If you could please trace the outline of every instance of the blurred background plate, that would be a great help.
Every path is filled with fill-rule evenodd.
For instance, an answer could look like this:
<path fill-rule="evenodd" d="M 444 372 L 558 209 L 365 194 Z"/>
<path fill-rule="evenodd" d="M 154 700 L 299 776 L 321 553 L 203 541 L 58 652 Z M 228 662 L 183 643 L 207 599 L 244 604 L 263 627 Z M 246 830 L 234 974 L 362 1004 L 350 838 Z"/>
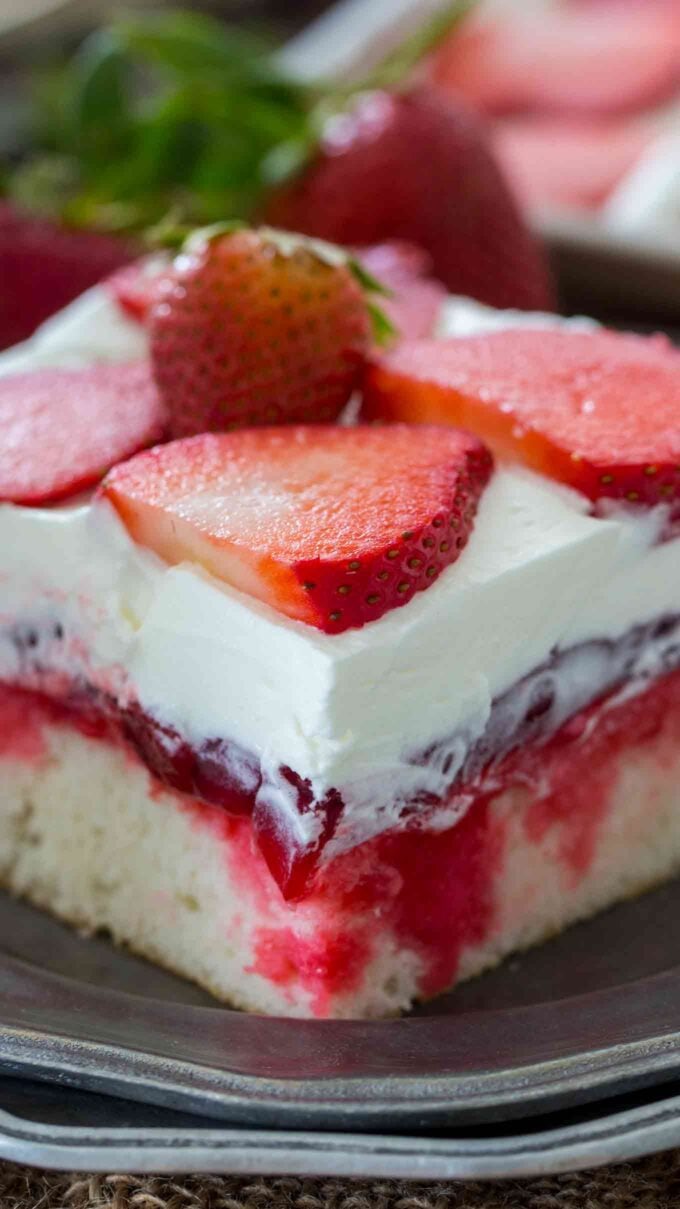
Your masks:
<path fill-rule="evenodd" d="M 561 303 L 565 312 L 593 314 L 605 320 L 626 321 L 628 325 L 652 328 L 663 324 L 676 338 L 680 330 L 680 243 L 663 239 L 625 237 L 608 232 L 597 222 L 586 217 L 554 213 L 544 215 L 534 223 L 536 231 L 546 242 L 560 293 Z"/>
<path fill-rule="evenodd" d="M 406 1135 L 363 1134 L 226 1128 L 218 1122 L 84 1092 L 9 1078 L 0 1079 L 0 1155 L 17 1162 L 70 1171 L 101 1172 L 119 1171 L 233 1174 L 441 1180 L 540 1176 L 633 1159 L 678 1145 L 680 1137 L 680 1094 L 657 1097 L 630 1096 L 587 1113 L 565 1113 L 539 1121 L 523 1122 L 520 1129 L 463 1130 L 449 1133 Z"/>

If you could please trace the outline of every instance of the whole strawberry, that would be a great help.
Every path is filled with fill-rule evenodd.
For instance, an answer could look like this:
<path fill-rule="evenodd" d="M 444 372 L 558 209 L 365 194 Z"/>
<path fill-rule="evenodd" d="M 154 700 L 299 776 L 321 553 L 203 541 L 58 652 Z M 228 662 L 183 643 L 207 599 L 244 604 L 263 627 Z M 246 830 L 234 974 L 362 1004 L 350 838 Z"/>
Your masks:
<path fill-rule="evenodd" d="M 359 266 L 338 249 L 267 229 L 218 229 L 194 234 L 161 287 L 150 317 L 151 354 L 156 381 L 169 413 L 171 432 L 175 436 L 281 422 L 330 421 L 337 417 L 360 381 L 365 358 L 373 339 L 373 314 L 364 289 L 371 284 Z"/>
<path fill-rule="evenodd" d="M 431 258 L 433 274 L 453 292 L 466 294 L 495 306 L 549 310 L 554 300 L 545 258 L 522 219 L 516 203 L 488 147 L 480 121 L 463 106 L 423 85 L 401 92 L 375 91 L 358 96 L 347 112 L 329 121 L 318 154 L 296 180 L 280 189 L 266 204 L 266 218 L 274 224 L 347 245 L 364 245 L 403 239 L 423 248 Z"/>

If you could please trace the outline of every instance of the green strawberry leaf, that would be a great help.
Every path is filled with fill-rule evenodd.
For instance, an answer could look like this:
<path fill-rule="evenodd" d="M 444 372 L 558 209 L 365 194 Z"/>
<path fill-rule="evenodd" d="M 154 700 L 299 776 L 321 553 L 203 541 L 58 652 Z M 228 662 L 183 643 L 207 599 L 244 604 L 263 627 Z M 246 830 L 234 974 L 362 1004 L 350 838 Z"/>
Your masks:
<path fill-rule="evenodd" d="M 243 75 L 250 70 L 253 61 L 261 59 L 264 65 L 270 48 L 266 42 L 240 28 L 226 26 L 221 22 L 204 15 L 189 12 L 177 11 L 121 20 L 115 27 L 121 42 L 129 52 L 144 61 L 152 62 L 176 75 L 195 80 L 212 73 L 223 79 Z"/>
<path fill-rule="evenodd" d="M 376 293 L 385 297 L 392 297 L 392 291 L 367 270 L 360 260 L 353 256 L 349 258 L 348 267 L 356 280 L 366 292 Z"/>
<path fill-rule="evenodd" d="M 374 341 L 377 345 L 381 347 L 385 345 L 398 334 L 397 329 L 380 307 L 368 299 L 366 303 L 372 325 Z"/>
<path fill-rule="evenodd" d="M 300 172 L 313 156 L 317 143 L 316 137 L 307 132 L 277 143 L 265 153 L 260 164 L 260 174 L 262 182 L 265 186 L 272 187 L 280 186 Z"/>
<path fill-rule="evenodd" d="M 103 30 L 94 34 L 81 48 L 73 59 L 71 86 L 65 115 L 72 131 L 73 149 L 86 160 L 92 156 L 95 161 L 116 154 L 123 149 L 130 122 L 128 110 L 126 61 L 118 38 L 113 31 Z"/>
<path fill-rule="evenodd" d="M 398 335 L 397 329 L 379 305 L 375 302 L 371 296 L 376 295 L 388 298 L 393 296 L 393 291 L 367 270 L 360 260 L 352 255 L 348 261 L 348 268 L 367 296 L 367 308 L 371 319 L 375 344 L 379 346 L 384 346 L 394 337 Z"/>
<path fill-rule="evenodd" d="M 325 118 L 342 104 L 347 92 L 303 86 L 285 76 L 265 40 L 256 35 L 190 11 L 164 11 L 129 16 L 90 36 L 67 65 L 40 80 L 36 89 L 35 142 L 33 157 L 6 173 L 5 190 L 23 205 L 76 225 L 140 233 L 156 230 L 172 215 L 170 226 L 188 228 L 226 218 L 253 218 L 261 209 L 267 191 L 296 175 L 315 153 Z M 386 77 L 397 78 L 469 4 L 471 0 L 452 0 L 435 30 L 431 25 L 384 64 Z M 365 277 L 364 287 L 376 290 Z"/>
<path fill-rule="evenodd" d="M 247 217 L 257 209 L 274 176 L 279 182 L 298 168 L 301 159 L 288 151 L 275 155 L 277 148 L 311 147 L 311 92 L 283 76 L 263 39 L 207 17 L 184 11 L 132 16 L 88 37 L 65 70 L 42 82 L 37 100 L 36 156 L 9 176 L 8 192 L 29 207 L 76 224 L 140 231 L 161 223 L 170 212 L 187 228 L 225 217 Z"/>
<path fill-rule="evenodd" d="M 6 178 L 6 192 L 18 206 L 43 217 L 55 219 L 62 214 L 80 180 L 80 169 L 76 158 L 55 154 L 46 154 L 35 158 L 22 165 Z"/>

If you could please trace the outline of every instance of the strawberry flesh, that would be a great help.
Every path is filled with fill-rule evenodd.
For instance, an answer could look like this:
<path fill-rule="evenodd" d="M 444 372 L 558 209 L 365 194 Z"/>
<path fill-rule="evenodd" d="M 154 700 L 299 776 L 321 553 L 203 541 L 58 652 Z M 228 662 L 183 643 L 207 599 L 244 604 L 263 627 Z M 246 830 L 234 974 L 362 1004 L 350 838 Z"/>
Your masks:
<path fill-rule="evenodd" d="M 155 268 L 154 263 L 155 257 L 144 257 L 123 266 L 106 278 L 104 284 L 118 304 L 128 317 L 141 323 L 145 323 L 160 291 L 165 271 L 164 267 Z"/>
<path fill-rule="evenodd" d="M 652 506 L 664 502 L 672 505 L 680 496 L 680 353 L 663 337 L 642 337 L 605 331 L 581 332 L 554 330 L 509 330 L 454 340 L 405 342 L 373 362 L 368 371 L 365 389 L 365 415 L 369 418 L 461 425 L 480 435 L 498 456 L 521 462 L 544 474 L 567 483 L 593 500 L 608 497 Z"/>
<path fill-rule="evenodd" d="M 121 516 L 133 538 L 172 564 L 192 560 L 225 582 L 286 615 L 332 634 L 363 625 L 408 602 L 457 559 L 471 532 L 478 500 L 492 470 L 491 456 L 479 440 L 457 430 L 397 425 L 366 428 L 299 426 L 254 429 L 226 434 L 204 434 L 152 449 L 113 469 L 101 488 Z"/>
<path fill-rule="evenodd" d="M 432 274 L 431 256 L 414 245 L 399 241 L 392 241 L 356 249 L 356 256 L 366 270 L 389 291 L 389 295 L 380 299 L 380 307 L 392 324 L 397 338 L 416 338 L 434 334 L 442 305 L 449 292 Z"/>
<path fill-rule="evenodd" d="M 0 429 L 4 437 L 0 446 L 0 499 L 25 504 L 40 504 L 73 495 L 97 482 L 114 464 L 163 437 L 165 417 L 148 365 L 142 362 L 77 369 L 45 369 L 0 377 Z"/>
<path fill-rule="evenodd" d="M 654 140 L 654 131 L 643 120 L 629 119 L 590 121 L 525 117 L 497 121 L 493 133 L 494 150 L 517 196 L 528 210 L 539 214 L 548 208 L 591 210 L 600 208 Z"/>
<path fill-rule="evenodd" d="M 585 6 L 562 4 L 545 6 L 545 10 L 513 11 L 485 21 L 470 21 L 452 35 L 435 55 L 432 68 L 433 79 L 454 96 L 464 96 L 477 108 L 489 113 L 537 112 L 579 116 L 606 116 L 639 110 L 673 95 L 679 83 L 680 21 L 672 8 L 648 0 L 636 6 L 625 0 L 611 0 L 607 4 Z"/>

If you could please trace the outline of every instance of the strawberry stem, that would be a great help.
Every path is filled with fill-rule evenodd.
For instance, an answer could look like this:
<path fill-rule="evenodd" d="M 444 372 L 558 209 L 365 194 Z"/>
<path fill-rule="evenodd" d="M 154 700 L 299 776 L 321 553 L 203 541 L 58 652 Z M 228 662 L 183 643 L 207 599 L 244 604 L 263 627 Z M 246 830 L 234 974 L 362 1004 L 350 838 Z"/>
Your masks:
<path fill-rule="evenodd" d="M 347 265 L 355 279 L 364 291 L 378 294 L 384 297 L 391 297 L 393 292 L 371 273 L 365 267 L 356 257 L 349 257 Z"/>
<path fill-rule="evenodd" d="M 381 308 L 371 301 L 367 299 L 366 304 L 371 321 L 374 340 L 379 347 L 382 347 L 389 343 L 391 339 L 399 334 L 397 329 Z"/>

